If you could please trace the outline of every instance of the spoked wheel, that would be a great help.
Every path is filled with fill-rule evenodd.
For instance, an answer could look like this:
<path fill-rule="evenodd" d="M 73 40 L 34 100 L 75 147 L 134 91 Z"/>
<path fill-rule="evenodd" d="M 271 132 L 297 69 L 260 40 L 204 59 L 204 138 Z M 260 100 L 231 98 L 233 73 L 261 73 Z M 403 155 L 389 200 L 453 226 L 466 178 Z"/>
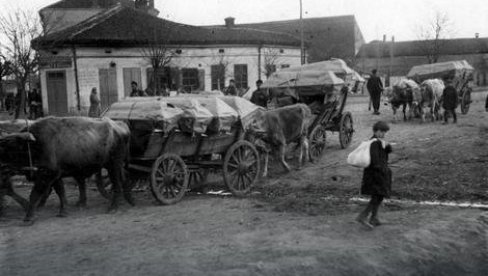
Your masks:
<path fill-rule="evenodd" d="M 246 141 L 241 140 L 232 145 L 227 152 L 224 159 L 223 168 L 223 172 L 224 182 L 232 193 L 237 196 L 242 196 L 248 193 L 258 177 L 260 169 L 260 164 L 259 155 L 254 145 Z"/>
<path fill-rule="evenodd" d="M 471 93 L 468 89 L 468 91 L 465 91 L 462 97 L 461 102 L 461 112 L 462 114 L 466 114 L 468 113 L 471 101 Z"/>
<path fill-rule="evenodd" d="M 353 127 L 353 123 L 352 116 L 350 112 L 345 112 L 342 116 L 340 121 L 339 136 L 340 144 L 342 149 L 348 147 L 352 140 L 352 136 L 354 131 Z"/>
<path fill-rule="evenodd" d="M 319 124 L 312 131 L 309 136 L 310 146 L 309 148 L 310 158 L 314 161 L 321 157 L 325 149 L 326 145 L 326 130 L 324 126 Z"/>
<path fill-rule="evenodd" d="M 161 203 L 167 205 L 176 203 L 183 197 L 188 187 L 189 177 L 188 168 L 180 156 L 173 154 L 162 154 L 153 164 L 151 175 L 151 190 L 155 198 Z"/>

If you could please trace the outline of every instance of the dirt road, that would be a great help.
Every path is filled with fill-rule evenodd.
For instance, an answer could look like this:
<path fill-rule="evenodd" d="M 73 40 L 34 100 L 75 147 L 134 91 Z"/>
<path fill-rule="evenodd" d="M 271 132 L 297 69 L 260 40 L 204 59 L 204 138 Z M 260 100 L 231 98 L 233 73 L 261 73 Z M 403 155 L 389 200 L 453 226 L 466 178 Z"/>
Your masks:
<path fill-rule="evenodd" d="M 330 142 L 323 159 L 298 171 L 283 174 L 278 166 L 272 168 L 270 178 L 261 180 L 250 197 L 241 198 L 191 194 L 174 206 L 156 206 L 149 192 L 136 193 L 137 207 L 123 206 L 119 213 L 109 215 L 104 213 L 108 203 L 94 190 L 89 191 L 89 208 L 81 210 L 71 206 L 68 218 L 55 217 L 58 201 L 53 195 L 46 207 L 40 211 L 37 223 L 30 227 L 20 227 L 23 213 L 13 202 L 8 203 L 6 217 L 0 220 L 0 275 L 488 275 L 488 210 L 421 206 L 386 203 L 380 217 L 388 223 L 369 231 L 354 223 L 354 218 L 363 205 L 346 200 L 357 195 L 361 171 L 345 165 L 345 157 L 350 150 L 340 150 L 337 136 L 329 135 Z M 400 122 L 393 124 L 387 138 L 397 144 L 391 161 L 394 165 L 394 198 L 401 199 L 447 200 L 488 202 L 488 160 L 488 116 L 480 101 L 475 101 L 468 115 L 461 116 L 458 125 L 442 125 L 438 123 Z M 356 131 L 352 148 L 371 135 L 370 127 L 377 118 L 391 120 L 390 110 L 382 110 L 382 115 L 374 117 L 367 110 L 367 104 L 361 99 L 352 99 L 347 108 L 353 112 Z M 75 202 L 77 195 L 76 187 L 68 184 L 69 202 Z M 17 188 L 26 196 L 30 187 L 22 186 Z M 479 100 L 486 94 L 481 94 L 474 100 Z M 334 200 L 326 199 L 332 195 L 338 199 Z"/>

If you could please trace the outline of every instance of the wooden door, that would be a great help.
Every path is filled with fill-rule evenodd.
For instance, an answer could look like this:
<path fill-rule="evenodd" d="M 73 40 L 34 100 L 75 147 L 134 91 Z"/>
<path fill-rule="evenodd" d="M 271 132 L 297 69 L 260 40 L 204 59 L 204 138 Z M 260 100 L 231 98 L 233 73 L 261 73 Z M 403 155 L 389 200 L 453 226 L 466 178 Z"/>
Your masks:
<path fill-rule="evenodd" d="M 124 90 L 124 96 L 129 97 L 132 90 L 131 86 L 131 82 L 134 81 L 138 83 L 138 88 L 142 90 L 144 90 L 144 89 L 141 84 L 141 68 L 123 68 L 123 72 Z"/>
<path fill-rule="evenodd" d="M 99 69 L 100 91 L 101 108 L 104 110 L 112 104 L 118 100 L 117 83 L 116 70 L 114 67 L 109 69 Z"/>
<path fill-rule="evenodd" d="M 51 71 L 47 72 L 46 79 L 47 86 L 48 108 L 48 113 L 51 115 L 60 116 L 64 116 L 68 115 L 67 87 L 66 80 L 66 76 L 65 71 Z"/>

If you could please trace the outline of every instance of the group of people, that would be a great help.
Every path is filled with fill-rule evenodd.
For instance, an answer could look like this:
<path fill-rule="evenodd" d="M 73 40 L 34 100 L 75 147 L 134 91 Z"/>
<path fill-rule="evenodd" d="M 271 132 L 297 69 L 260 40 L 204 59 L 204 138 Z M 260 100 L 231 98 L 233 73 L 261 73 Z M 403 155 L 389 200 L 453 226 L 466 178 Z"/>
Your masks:
<path fill-rule="evenodd" d="M 459 101 L 458 94 L 450 78 L 446 78 L 442 81 L 444 81 L 445 87 L 442 94 L 441 100 L 444 111 L 444 124 L 448 124 L 448 118 L 451 117 L 453 118 L 453 123 L 457 123 L 457 118 L 456 109 L 459 105 Z M 379 76 L 377 76 L 377 70 L 373 69 L 370 77 L 367 83 L 367 88 L 369 92 L 374 111 L 373 112 L 374 115 L 379 115 L 380 102 L 382 93 L 384 89 L 383 84 Z M 488 96 L 487 98 L 487 109 L 488 107 Z"/>
<path fill-rule="evenodd" d="M 37 118 L 42 117 L 42 97 L 38 89 L 34 88 L 26 93 L 27 96 L 25 100 L 24 110 L 27 115 L 28 113 L 29 119 L 33 119 L 33 120 Z M 10 93 L 7 94 L 5 100 L 5 108 L 7 112 L 11 115 L 15 113 L 16 109 L 22 104 L 21 93 L 17 92 L 16 94 Z M 28 111 L 26 110 L 28 106 Z"/>

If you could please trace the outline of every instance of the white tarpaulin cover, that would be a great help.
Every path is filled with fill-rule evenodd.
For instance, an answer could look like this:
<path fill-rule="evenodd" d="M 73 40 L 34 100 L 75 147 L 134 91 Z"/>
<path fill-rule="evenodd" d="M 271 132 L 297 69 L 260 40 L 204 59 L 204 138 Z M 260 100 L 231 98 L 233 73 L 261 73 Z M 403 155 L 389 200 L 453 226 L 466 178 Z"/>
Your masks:
<path fill-rule="evenodd" d="M 317 68 L 309 69 L 306 68 L 301 71 L 288 71 L 288 68 L 272 74 L 268 80 L 263 83 L 262 88 L 286 87 L 287 86 L 328 86 L 343 85 L 344 81 L 336 76 L 333 72 L 327 70 L 315 69 Z"/>
<path fill-rule="evenodd" d="M 116 120 L 141 121 L 146 121 L 151 122 L 150 127 L 158 128 L 168 133 L 172 129 L 178 127 L 178 122 L 183 114 L 184 112 L 182 108 L 168 107 L 165 102 L 158 100 L 153 100 L 156 98 L 150 97 L 154 99 L 150 101 L 143 101 L 142 98 L 136 98 L 135 101 L 129 100 L 125 100 L 112 104 L 109 109 L 103 116 Z"/>
<path fill-rule="evenodd" d="M 235 110 L 240 118 L 242 124 L 245 130 L 252 123 L 253 119 L 260 119 L 265 109 L 252 103 L 249 101 L 240 97 L 230 96 L 224 96 L 219 98 Z"/>
<path fill-rule="evenodd" d="M 171 103 L 175 101 L 185 100 L 189 98 L 198 102 L 202 106 L 208 110 L 213 116 L 213 120 L 208 126 L 208 130 L 211 132 L 227 132 L 231 130 L 231 128 L 238 119 L 239 116 L 236 110 L 220 99 L 221 98 L 214 95 L 196 94 L 186 94 L 186 95 L 169 99 L 168 102 Z"/>
<path fill-rule="evenodd" d="M 428 79 L 438 78 L 442 79 L 445 77 L 452 78 L 457 77 L 461 74 L 467 73 L 471 74 L 475 69 L 465 60 L 461 60 L 459 61 L 452 61 L 439 63 L 420 65 L 412 67 L 406 77 L 411 78 L 419 82 Z"/>
<path fill-rule="evenodd" d="M 256 111 L 263 109 L 242 98 L 231 96 L 219 96 L 219 97 L 194 94 L 174 97 L 139 97 L 127 98 L 119 102 L 113 104 L 104 116 L 117 120 L 142 121 L 147 121 L 144 128 L 158 128 L 166 132 L 178 127 L 183 131 L 199 133 L 206 133 L 225 132 L 230 131 L 233 125 L 240 119 L 245 126 Z M 138 123 L 138 128 L 141 124 L 142 123 Z"/>

